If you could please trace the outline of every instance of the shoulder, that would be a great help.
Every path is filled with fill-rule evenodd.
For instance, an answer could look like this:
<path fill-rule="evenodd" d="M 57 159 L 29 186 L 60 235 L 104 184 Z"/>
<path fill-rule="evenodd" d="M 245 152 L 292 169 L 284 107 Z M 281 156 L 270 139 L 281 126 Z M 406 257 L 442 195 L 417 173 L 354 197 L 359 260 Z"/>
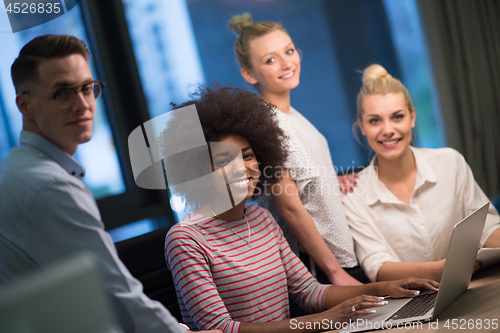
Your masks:
<path fill-rule="evenodd" d="M 164 249 L 166 258 L 169 263 L 174 258 L 180 257 L 178 256 L 184 257 L 188 255 L 189 252 L 192 256 L 195 253 L 205 253 L 203 244 L 202 235 L 196 232 L 195 228 L 191 228 L 184 226 L 180 226 L 179 224 L 175 224 L 169 231 L 165 239 Z"/>
<path fill-rule="evenodd" d="M 195 213 L 191 213 L 186 215 L 183 219 L 173 226 L 170 229 L 167 234 L 165 246 L 168 248 L 172 246 L 182 244 L 186 245 L 191 244 L 197 244 L 206 243 L 206 239 L 203 230 L 205 228 L 210 228 L 211 222 L 214 219 Z"/>
<path fill-rule="evenodd" d="M 30 147 L 25 147 L 21 146 L 13 149 L 2 163 L 0 169 L 3 178 L 7 178 L 12 182 L 17 184 L 22 187 L 26 187 L 35 192 L 39 190 L 43 187 L 48 187 L 60 185 L 62 183 L 72 183 L 76 185 L 82 182 L 70 175 L 56 162 L 45 154 L 37 150 Z"/>
<path fill-rule="evenodd" d="M 197 224 L 205 222 L 207 218 L 199 214 L 191 213 L 186 215 L 183 219 L 170 228 L 169 232 L 167 234 L 167 239 L 172 239 L 181 236 L 191 235 L 195 234 L 197 235 L 201 234 L 200 230 L 197 228 Z"/>
<path fill-rule="evenodd" d="M 25 149 L 21 147 L 12 151 L 0 167 L 0 195 L 9 194 L 6 198 L 10 209 L 16 209 L 21 206 L 23 210 L 34 208 L 41 209 L 46 213 L 59 211 L 59 214 L 78 214 L 80 210 L 91 213 L 96 219 L 100 217 L 95 201 L 88 187 L 80 180 L 70 175 L 57 163 L 44 154 L 33 149 Z M 29 211 L 34 215 L 34 211 Z"/>
<path fill-rule="evenodd" d="M 418 163 L 418 158 L 423 159 L 429 163 L 435 170 L 440 169 L 452 170 L 455 168 L 462 168 L 468 165 L 463 155 L 456 150 L 452 148 L 448 147 L 442 148 L 412 148 Z"/>
<path fill-rule="evenodd" d="M 290 110 L 291 114 L 296 117 L 303 119 L 306 119 L 303 115 L 292 106 L 291 105 Z"/>
<path fill-rule="evenodd" d="M 378 169 L 371 162 L 370 164 L 357 173 L 358 177 L 356 180 L 357 185 L 354 189 L 358 188 L 358 190 L 359 190 L 358 186 L 361 185 L 361 188 L 366 189 L 372 189 L 374 184 L 378 182 Z M 348 192 L 348 194 L 352 193 L 354 192 Z M 364 194 L 367 191 L 363 191 Z"/>
<path fill-rule="evenodd" d="M 281 229 L 272 214 L 266 209 L 257 205 L 251 204 L 245 207 L 246 214 L 249 222 L 252 229 L 252 235 L 254 232 L 257 234 L 270 236 L 275 237 L 281 237 Z"/>
<path fill-rule="evenodd" d="M 285 131 L 288 130 L 292 130 L 298 126 L 300 126 L 304 122 L 308 122 L 306 118 L 300 113 L 292 107 L 290 109 L 291 114 L 286 114 L 282 112 L 277 109 L 275 109 L 276 119 L 278 120 L 280 127 L 282 127 Z"/>
<path fill-rule="evenodd" d="M 275 223 L 275 220 L 271 213 L 266 209 L 258 205 L 252 204 L 250 204 L 245 206 L 245 211 L 249 219 L 260 220 L 258 221 L 263 220 L 268 221 L 268 223 Z"/>
<path fill-rule="evenodd" d="M 291 107 L 290 109 L 291 115 L 287 115 L 287 118 L 297 126 L 307 126 L 315 128 L 309 120 L 298 111 L 295 108 Z"/>
<path fill-rule="evenodd" d="M 265 212 L 269 213 L 268 210 L 263 207 L 260 206 L 252 203 L 248 203 L 245 207 L 245 210 L 246 214 L 258 214 L 264 212 L 265 214 Z"/>
<path fill-rule="evenodd" d="M 417 148 L 413 147 L 412 150 L 423 157 L 429 159 L 444 158 L 448 158 L 452 157 L 457 158 L 462 156 L 459 152 L 454 149 L 449 147 L 437 148 Z"/>

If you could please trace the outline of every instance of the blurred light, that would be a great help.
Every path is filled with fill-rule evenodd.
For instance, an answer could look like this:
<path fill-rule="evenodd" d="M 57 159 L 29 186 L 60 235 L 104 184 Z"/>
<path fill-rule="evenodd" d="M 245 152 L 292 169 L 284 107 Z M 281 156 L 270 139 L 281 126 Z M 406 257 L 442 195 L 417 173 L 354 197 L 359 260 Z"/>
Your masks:
<path fill-rule="evenodd" d="M 175 196 L 175 195 L 171 197 L 170 201 L 170 205 L 173 210 L 177 212 L 183 211 L 185 208 L 185 204 L 183 200 L 179 196 Z"/>
<path fill-rule="evenodd" d="M 145 219 L 139 221 L 122 226 L 108 231 L 112 239 L 115 243 L 121 241 L 142 235 L 151 232 L 157 228 L 155 228 L 156 222 L 152 219 Z"/>

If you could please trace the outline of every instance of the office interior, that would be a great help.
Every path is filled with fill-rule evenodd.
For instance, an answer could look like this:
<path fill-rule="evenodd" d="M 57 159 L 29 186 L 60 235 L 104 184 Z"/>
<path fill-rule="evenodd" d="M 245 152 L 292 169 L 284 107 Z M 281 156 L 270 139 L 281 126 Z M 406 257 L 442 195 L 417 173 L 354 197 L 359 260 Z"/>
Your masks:
<path fill-rule="evenodd" d="M 21 126 L 21 117 L 15 104 L 15 95 L 10 78 L 10 66 L 23 45 L 38 34 L 72 34 L 86 41 L 92 54 L 91 65 L 94 77 L 106 83 L 104 94 L 98 102 L 94 136 L 90 142 L 81 146 L 75 157 L 87 168 L 86 182 L 97 200 L 105 226 L 126 258 L 125 262 L 131 271 L 141 275 L 141 254 L 160 249 L 157 255 L 162 256 L 161 246 L 146 246 L 135 238 L 148 236 L 161 240 L 167 229 L 183 217 L 183 202 L 164 190 L 141 189 L 135 184 L 128 149 L 128 135 L 145 122 L 172 109 L 171 103 L 182 103 L 201 84 L 229 84 L 254 90 L 242 77 L 234 53 L 235 34 L 226 27 L 232 15 L 249 12 L 256 21 L 279 21 L 288 31 L 302 57 L 301 85 L 292 92 L 292 105 L 311 121 L 328 140 L 334 164 L 340 174 L 367 165 L 373 156 L 366 142 L 358 142 L 351 129 L 356 117 L 356 96 L 360 86 L 362 69 L 373 63 L 379 63 L 408 87 L 417 111 L 416 141 L 418 146 L 433 148 L 450 146 L 462 153 L 471 167 L 478 183 L 491 201 L 498 204 L 500 192 L 500 94 L 500 4 L 494 0 L 170 0 L 124 0 L 82 1 L 65 14 L 47 23 L 15 33 L 9 32 L 7 13 L 1 13 L 0 21 L 0 162 L 16 144 Z"/>

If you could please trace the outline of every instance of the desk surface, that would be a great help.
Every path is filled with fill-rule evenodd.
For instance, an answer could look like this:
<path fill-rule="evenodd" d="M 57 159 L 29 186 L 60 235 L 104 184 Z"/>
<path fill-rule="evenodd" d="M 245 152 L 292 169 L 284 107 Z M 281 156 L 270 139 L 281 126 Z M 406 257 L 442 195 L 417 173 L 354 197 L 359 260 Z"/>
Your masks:
<path fill-rule="evenodd" d="M 450 332 L 454 331 L 471 332 L 500 332 L 500 265 L 496 265 L 478 271 L 474 274 L 468 290 L 463 294 L 442 313 L 437 319 L 429 323 L 414 324 L 413 328 L 402 328 L 387 330 L 377 330 L 371 332 L 385 332 L 389 333 L 393 332 L 416 331 L 424 333 L 431 332 Z M 486 328 L 486 322 L 489 322 L 489 328 Z M 491 324 L 495 322 L 496 326 Z M 331 331 L 332 333 L 339 331 Z"/>

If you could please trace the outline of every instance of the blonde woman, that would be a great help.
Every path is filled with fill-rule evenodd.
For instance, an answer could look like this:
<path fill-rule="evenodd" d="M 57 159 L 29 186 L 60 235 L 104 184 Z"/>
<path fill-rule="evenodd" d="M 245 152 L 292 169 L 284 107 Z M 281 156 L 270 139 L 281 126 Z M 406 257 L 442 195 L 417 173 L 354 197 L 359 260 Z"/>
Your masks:
<path fill-rule="evenodd" d="M 444 265 L 446 253 L 454 225 L 489 200 L 475 181 L 470 168 L 461 154 L 451 148 L 427 149 L 411 147 L 412 130 L 415 126 L 416 113 L 407 90 L 401 82 L 393 77 L 380 65 L 371 65 L 364 70 L 362 87 L 358 96 L 358 125 L 376 155 L 369 166 L 359 174 L 358 185 L 354 192 L 343 197 L 349 224 L 355 240 L 358 258 L 368 277 L 373 281 L 391 280 L 412 276 L 430 278 L 440 281 Z M 480 245 L 486 247 L 500 247 L 500 219 L 495 207 L 491 204 Z"/>
<path fill-rule="evenodd" d="M 352 237 L 349 231 L 340 197 L 341 193 L 326 139 L 310 122 L 291 106 L 290 97 L 291 90 L 297 87 L 300 81 L 301 61 L 294 44 L 287 32 L 278 22 L 253 22 L 250 14 L 236 15 L 229 22 L 229 26 L 238 36 L 235 46 L 236 56 L 241 68 L 241 74 L 246 81 L 255 86 L 260 97 L 267 102 L 276 106 L 276 116 L 280 126 L 288 137 L 289 157 L 285 165 L 287 169 L 281 182 L 268 190 L 259 203 L 269 209 L 282 228 L 294 252 L 299 255 L 299 244 L 319 268 L 317 277 L 321 280 L 321 270 L 326 275 L 323 279 L 337 285 L 360 285 L 359 281 L 349 275 L 345 269 L 352 270 L 357 264 Z M 366 280 L 364 273 L 358 268 L 358 278 Z"/>

